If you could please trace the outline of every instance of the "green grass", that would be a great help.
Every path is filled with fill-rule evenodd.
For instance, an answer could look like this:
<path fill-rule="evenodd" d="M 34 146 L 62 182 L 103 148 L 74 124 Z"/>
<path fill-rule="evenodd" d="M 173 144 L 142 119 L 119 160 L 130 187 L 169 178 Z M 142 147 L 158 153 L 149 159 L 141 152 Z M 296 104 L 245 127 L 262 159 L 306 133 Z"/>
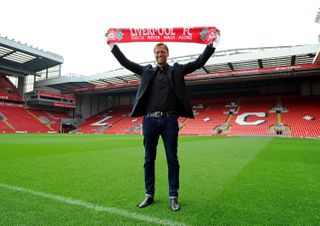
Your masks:
<path fill-rule="evenodd" d="M 39 195 L 35 192 L 61 196 L 104 207 L 111 207 L 131 213 L 169 221 L 173 223 L 177 222 L 191 225 L 320 225 L 320 139 L 305 139 L 258 137 L 216 137 L 193 136 L 179 137 L 179 155 L 181 168 L 180 183 L 180 198 L 181 210 L 175 213 L 169 210 L 167 172 L 167 167 L 162 142 L 159 143 L 158 154 L 156 162 L 156 192 L 155 203 L 144 209 L 137 208 L 137 204 L 144 198 L 143 167 L 144 151 L 142 147 L 142 137 L 131 135 L 54 135 L 2 134 L 0 138 L 0 225 L 151 225 L 157 224 L 118 214 L 86 208 L 80 205 L 74 205 Z M 4 185 L 30 189 L 35 193 L 8 188 Z"/>

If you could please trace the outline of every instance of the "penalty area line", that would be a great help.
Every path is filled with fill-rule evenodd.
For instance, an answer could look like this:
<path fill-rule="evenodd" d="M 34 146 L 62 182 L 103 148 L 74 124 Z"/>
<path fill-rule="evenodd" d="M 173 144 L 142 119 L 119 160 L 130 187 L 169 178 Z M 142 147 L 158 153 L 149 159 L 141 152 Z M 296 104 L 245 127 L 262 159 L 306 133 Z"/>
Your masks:
<path fill-rule="evenodd" d="M 79 206 L 99 212 L 105 212 L 141 221 L 160 225 L 173 226 L 185 226 L 185 224 L 183 223 L 169 220 L 145 215 L 132 212 L 113 207 L 109 207 L 87 202 L 82 200 L 69 198 L 64 196 L 56 195 L 35 190 L 8 184 L 0 183 L 0 188 L 1 188 L 17 192 L 28 193 L 40 197 L 49 199 L 63 203 L 72 205 Z"/>

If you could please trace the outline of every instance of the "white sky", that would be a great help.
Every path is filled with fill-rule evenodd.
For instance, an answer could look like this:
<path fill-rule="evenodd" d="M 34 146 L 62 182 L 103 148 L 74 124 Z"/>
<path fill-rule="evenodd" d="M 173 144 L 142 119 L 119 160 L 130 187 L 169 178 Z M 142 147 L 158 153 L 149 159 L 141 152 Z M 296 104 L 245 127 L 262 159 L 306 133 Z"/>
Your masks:
<path fill-rule="evenodd" d="M 217 50 L 222 50 L 238 48 L 261 47 L 284 45 L 313 44 L 318 43 L 318 35 L 320 31 L 320 25 L 314 22 L 320 4 L 319 0 L 292 1 L 286 0 L 201 0 L 163 0 L 159 1 L 145 0 L 57 0 L 53 1 L 35 0 L 5 0 L 1 2 L 0 25 L 0 35 L 52 52 L 63 56 L 65 61 L 62 67 L 62 74 L 76 73 L 82 75 L 89 75 L 115 69 L 121 67 L 111 53 L 105 41 L 104 34 L 109 27 L 171 27 L 194 26 L 217 26 L 221 31 L 221 41 Z M 150 61 L 154 59 L 152 50 L 155 43 L 128 43 L 119 45 L 128 58 L 136 62 Z M 171 57 L 200 53 L 204 49 L 204 45 L 183 43 L 168 43 Z"/>

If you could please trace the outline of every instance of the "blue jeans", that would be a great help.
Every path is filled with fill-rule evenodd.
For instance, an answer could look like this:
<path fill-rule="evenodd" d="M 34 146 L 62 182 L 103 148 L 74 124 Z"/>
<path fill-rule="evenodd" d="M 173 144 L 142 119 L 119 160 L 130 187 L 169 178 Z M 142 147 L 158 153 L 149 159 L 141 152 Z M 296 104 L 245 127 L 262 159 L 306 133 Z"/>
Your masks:
<path fill-rule="evenodd" d="M 179 182 L 179 165 L 177 153 L 178 141 L 178 134 L 179 130 L 178 121 L 178 116 L 174 114 L 171 114 L 167 116 L 158 117 L 154 117 L 144 116 L 143 125 L 144 145 L 145 151 L 144 174 L 146 194 L 150 195 L 154 195 L 155 189 L 155 162 L 157 151 L 157 147 L 160 135 L 164 144 L 166 154 L 168 169 L 169 192 L 169 196 L 178 196 Z"/>

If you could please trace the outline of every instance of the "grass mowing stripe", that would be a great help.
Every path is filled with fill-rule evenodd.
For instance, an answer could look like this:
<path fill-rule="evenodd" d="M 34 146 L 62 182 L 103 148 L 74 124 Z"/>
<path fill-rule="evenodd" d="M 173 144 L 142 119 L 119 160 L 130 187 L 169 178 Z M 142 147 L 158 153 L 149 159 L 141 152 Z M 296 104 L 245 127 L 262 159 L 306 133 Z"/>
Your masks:
<path fill-rule="evenodd" d="M 301 225 L 319 225 L 320 219 L 319 211 L 320 207 L 320 139 L 306 139 L 259 137 L 213 137 L 179 136 L 179 154 L 181 165 L 181 186 L 180 201 L 182 209 L 177 213 L 172 213 L 168 207 L 168 192 L 167 163 L 162 141 L 159 141 L 156 170 L 156 185 L 157 191 L 155 204 L 143 210 L 137 209 L 138 197 L 143 194 L 143 154 L 142 137 L 131 137 L 123 135 L 103 136 L 43 135 L 17 135 L 5 136 L 0 133 L 0 182 L 45 192 L 50 194 L 77 199 L 93 204 L 118 208 L 129 212 L 190 225 Z M 80 225 L 142 225 L 149 226 L 158 224 L 91 209 L 73 204 L 69 204 L 23 192 L 9 190 L 0 186 L 0 225 L 59 225 L 63 226 Z M 45 139 L 55 137 L 56 143 L 50 142 L 46 144 Z M 13 140 L 25 139 L 25 143 L 14 144 Z M 81 142 L 74 142 L 77 137 Z"/>
<path fill-rule="evenodd" d="M 80 200 L 52 194 L 47 193 L 26 188 L 13 185 L 6 184 L 4 183 L 0 183 L 0 187 L 8 190 L 15 191 L 32 194 L 33 195 L 53 200 L 72 205 L 81 206 L 85 208 L 94 210 L 100 212 L 107 212 L 113 214 L 119 215 L 125 217 L 160 225 L 175 226 L 185 226 L 185 224 L 180 222 L 170 221 L 170 220 L 153 217 L 148 216 L 127 211 L 112 207 L 109 207 L 98 205 Z"/>
<path fill-rule="evenodd" d="M 283 138 L 276 138 L 265 148 L 234 178 L 232 182 L 221 194 L 217 200 L 214 214 L 218 217 L 209 225 L 215 225 L 219 224 L 228 225 L 319 225 L 320 183 L 319 184 L 320 168 L 319 166 L 320 154 L 318 147 L 313 145 L 319 145 L 319 141 L 314 141 L 305 139 Z"/>

